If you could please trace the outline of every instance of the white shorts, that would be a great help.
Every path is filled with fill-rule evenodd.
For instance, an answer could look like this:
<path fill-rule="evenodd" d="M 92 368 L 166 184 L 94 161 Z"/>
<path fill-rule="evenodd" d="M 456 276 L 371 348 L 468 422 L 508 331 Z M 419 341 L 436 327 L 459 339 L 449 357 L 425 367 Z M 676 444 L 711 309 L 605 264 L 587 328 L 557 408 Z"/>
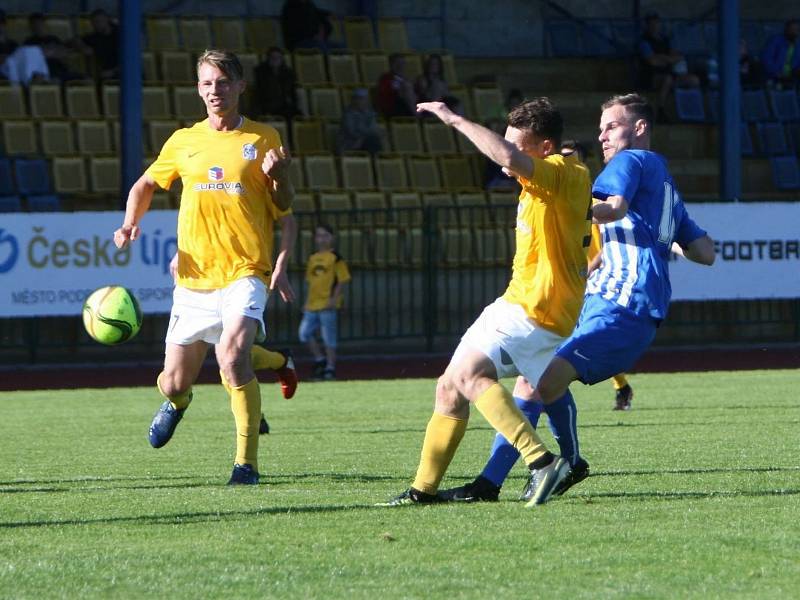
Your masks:
<path fill-rule="evenodd" d="M 238 280 L 221 289 L 211 290 L 195 290 L 176 286 L 173 293 L 173 304 L 166 339 L 167 344 L 187 345 L 201 340 L 211 344 L 217 344 L 225 327 L 225 323 L 233 317 L 244 316 L 255 319 L 259 325 L 256 341 L 263 341 L 265 337 L 264 311 L 267 304 L 268 294 L 265 284 L 257 277 L 248 277 Z"/>
<path fill-rule="evenodd" d="M 463 336 L 451 359 L 451 363 L 455 364 L 468 349 L 476 349 L 483 353 L 493 362 L 499 378 L 523 375 L 534 387 L 544 370 L 554 355 L 555 350 L 566 338 L 544 329 L 526 315 L 523 308 L 517 304 L 511 303 L 501 297 L 486 307 L 476 321 L 471 325 Z"/>

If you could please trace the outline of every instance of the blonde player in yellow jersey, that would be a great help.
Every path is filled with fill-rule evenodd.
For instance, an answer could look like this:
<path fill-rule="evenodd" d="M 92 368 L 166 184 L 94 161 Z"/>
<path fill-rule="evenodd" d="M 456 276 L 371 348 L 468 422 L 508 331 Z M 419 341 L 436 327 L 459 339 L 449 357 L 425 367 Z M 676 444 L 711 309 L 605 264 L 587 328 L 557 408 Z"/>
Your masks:
<path fill-rule="evenodd" d="M 434 413 L 428 424 L 416 476 L 409 489 L 385 504 L 391 506 L 439 501 L 438 487 L 466 429 L 471 402 L 497 431 L 509 440 L 531 471 L 531 487 L 535 490 L 531 506 L 546 502 L 556 487 L 571 473 L 568 461 L 549 452 L 498 378 L 520 375 L 536 382 L 556 348 L 573 330 L 584 296 L 590 228 L 589 213 L 591 200 L 589 170 L 573 157 L 561 156 L 562 117 L 546 97 L 522 103 L 509 113 L 505 138 L 450 111 L 443 103 L 422 103 L 416 108 L 434 115 L 466 136 L 480 151 L 516 178 L 522 186 L 517 214 L 516 247 L 511 280 L 505 294 L 485 309 L 461 340 L 437 386 Z"/>
<path fill-rule="evenodd" d="M 233 53 L 210 49 L 197 58 L 198 90 L 209 117 L 189 128 L 179 129 L 167 140 L 158 158 L 130 189 L 123 225 L 113 233 L 116 246 L 123 247 L 140 236 L 140 225 L 157 187 L 168 189 L 175 179 L 182 178 L 183 190 L 178 218 L 178 272 L 166 342 L 164 370 L 157 377 L 157 387 L 165 399 L 150 425 L 149 440 L 155 448 L 168 443 L 192 398 L 192 388 L 210 346 L 214 344 L 223 384 L 229 392 L 236 425 L 236 454 L 229 484 L 257 484 L 259 479 L 257 451 L 261 398 L 249 355 L 254 342 L 265 337 L 263 313 L 267 303 L 267 290 L 272 272 L 273 208 L 283 212 L 291 206 L 294 194 L 289 175 L 290 157 L 274 128 L 245 119 L 239 112 L 239 99 L 245 88 L 242 65 Z"/>

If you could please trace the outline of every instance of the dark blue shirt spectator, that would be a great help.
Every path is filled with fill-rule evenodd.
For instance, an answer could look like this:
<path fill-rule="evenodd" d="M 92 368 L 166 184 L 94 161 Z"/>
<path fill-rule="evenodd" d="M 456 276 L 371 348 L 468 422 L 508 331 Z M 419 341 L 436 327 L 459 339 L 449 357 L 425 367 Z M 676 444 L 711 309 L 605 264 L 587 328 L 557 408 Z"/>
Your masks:
<path fill-rule="evenodd" d="M 791 20 L 786 22 L 783 34 L 775 35 L 768 40 L 761 54 L 761 61 L 769 79 L 777 83 L 790 84 L 800 81 L 800 48 L 797 43 L 800 32 L 800 20 Z"/>

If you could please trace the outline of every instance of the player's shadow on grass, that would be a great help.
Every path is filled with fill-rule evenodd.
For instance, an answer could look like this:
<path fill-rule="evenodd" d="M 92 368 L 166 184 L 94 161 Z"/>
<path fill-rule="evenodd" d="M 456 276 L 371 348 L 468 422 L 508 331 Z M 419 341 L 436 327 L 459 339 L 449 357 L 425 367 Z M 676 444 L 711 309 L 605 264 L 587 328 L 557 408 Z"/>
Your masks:
<path fill-rule="evenodd" d="M 313 506 L 282 506 L 254 509 L 250 510 L 179 513 L 168 515 L 147 515 L 53 520 L 0 522 L 0 529 L 10 529 L 77 525 L 75 526 L 122 524 L 170 525 L 178 525 L 208 522 L 219 522 L 260 516 L 314 513 L 332 513 L 367 509 L 372 510 L 386 510 L 371 504 L 351 504 L 347 505 Z"/>
<path fill-rule="evenodd" d="M 722 473 L 755 473 L 778 472 L 796 472 L 800 471 L 800 467 L 789 466 L 791 467 L 744 467 L 730 468 L 718 467 L 706 468 L 702 467 L 678 469 L 640 470 L 602 471 L 592 473 L 590 477 L 606 477 L 629 476 L 674 474 L 699 474 Z"/>

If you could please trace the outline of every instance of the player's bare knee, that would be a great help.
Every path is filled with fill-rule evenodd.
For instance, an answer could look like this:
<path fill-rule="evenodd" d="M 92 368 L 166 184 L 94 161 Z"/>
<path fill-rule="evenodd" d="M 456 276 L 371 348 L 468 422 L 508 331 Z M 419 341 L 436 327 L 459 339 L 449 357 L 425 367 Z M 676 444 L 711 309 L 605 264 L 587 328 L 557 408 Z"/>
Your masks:
<path fill-rule="evenodd" d="M 158 382 L 158 387 L 162 394 L 168 398 L 172 398 L 185 393 L 191 386 L 192 382 L 178 372 L 163 372 L 159 375 Z"/>
<path fill-rule="evenodd" d="M 440 376 L 437 382 L 435 408 L 438 413 L 454 416 L 463 411 L 463 408 L 459 393 L 449 373 L 445 373 L 444 375 Z"/>

